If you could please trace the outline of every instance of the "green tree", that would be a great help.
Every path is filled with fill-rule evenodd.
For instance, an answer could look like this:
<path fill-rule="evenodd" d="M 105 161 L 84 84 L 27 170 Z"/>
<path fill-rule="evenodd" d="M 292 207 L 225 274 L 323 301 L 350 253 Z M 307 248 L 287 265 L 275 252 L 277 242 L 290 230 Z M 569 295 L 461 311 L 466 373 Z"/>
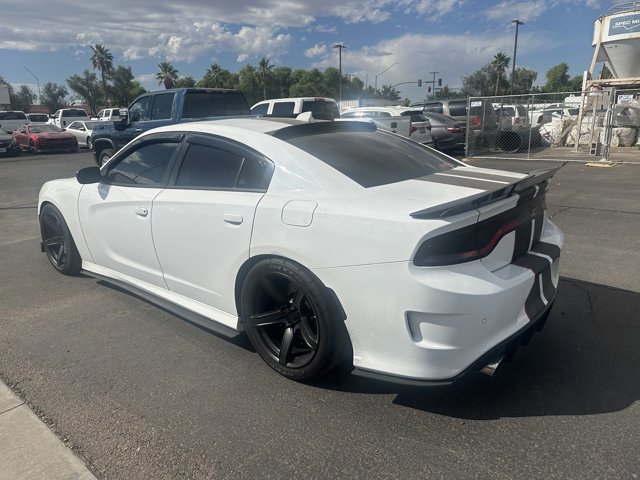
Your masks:
<path fill-rule="evenodd" d="M 113 71 L 113 56 L 105 45 L 95 44 L 94 46 L 90 46 L 92 53 L 90 60 L 94 69 L 99 71 L 101 76 L 102 91 L 105 105 L 108 103 L 108 91 L 106 79 Z"/>
<path fill-rule="evenodd" d="M 380 98 L 390 100 L 399 100 L 402 98 L 401 97 L 398 91 L 390 85 L 383 85 L 380 91 Z"/>
<path fill-rule="evenodd" d="M 217 88 L 221 85 L 223 71 L 224 69 L 217 63 L 213 63 L 207 70 L 203 79 L 204 83 L 203 87 L 204 86 L 208 87 Z"/>
<path fill-rule="evenodd" d="M 178 78 L 175 82 L 175 88 L 189 88 L 194 87 L 196 86 L 196 82 L 194 78 L 190 76 L 186 76 L 188 77 L 184 77 Z"/>
<path fill-rule="evenodd" d="M 502 51 L 495 55 L 490 65 L 493 69 L 495 73 L 496 78 L 495 87 L 495 96 L 497 96 L 499 91 L 499 87 L 504 74 L 509 65 L 510 61 L 510 57 Z"/>
<path fill-rule="evenodd" d="M 26 85 L 21 85 L 19 90 L 14 94 L 14 98 L 12 100 L 12 108 L 19 110 L 26 111 L 30 105 L 34 103 L 37 97 L 37 95 Z"/>
<path fill-rule="evenodd" d="M 159 84 L 164 84 L 165 89 L 170 89 L 175 87 L 175 83 L 178 78 L 178 70 L 169 62 L 164 61 L 158 64 L 159 71 L 156 75 L 156 80 L 157 78 Z"/>
<path fill-rule="evenodd" d="M 270 64 L 269 58 L 263 57 L 260 61 L 257 68 L 256 72 L 257 80 L 261 83 L 263 90 L 263 100 L 267 99 L 266 95 L 267 83 L 268 85 L 273 77 L 273 71 L 274 65 Z"/>
<path fill-rule="evenodd" d="M 546 82 L 543 88 L 545 92 L 561 92 L 569 90 L 569 77 L 568 73 L 569 65 L 563 62 L 550 68 L 545 74 Z"/>
<path fill-rule="evenodd" d="M 68 93 L 66 87 L 53 82 L 46 82 L 42 89 L 41 102 L 48 107 L 50 112 L 54 112 L 64 107 L 66 103 L 64 100 Z"/>
<path fill-rule="evenodd" d="M 274 80 L 272 86 L 275 98 L 280 98 L 289 97 L 289 93 L 292 82 L 291 76 L 292 74 L 292 69 L 289 67 L 282 67 L 275 67 L 273 70 Z"/>
<path fill-rule="evenodd" d="M 100 87 L 95 73 L 85 70 L 82 76 L 75 74 L 66 79 L 67 84 L 71 90 L 75 92 L 77 96 L 83 99 L 89 106 L 92 114 L 95 115 L 97 112 L 98 103 L 100 98 Z"/>
<path fill-rule="evenodd" d="M 582 91 L 582 85 L 583 79 L 582 75 L 576 75 L 569 80 L 568 85 L 568 91 Z"/>
<path fill-rule="evenodd" d="M 494 70 L 491 64 L 487 64 L 477 71 L 463 77 L 462 80 L 462 91 L 463 95 L 474 96 L 488 96 L 492 94 Z"/>
<path fill-rule="evenodd" d="M 123 107 L 129 105 L 136 97 L 145 92 L 145 90 L 139 82 L 135 80 L 130 67 L 118 66 L 113 71 L 111 76 L 112 84 L 110 97 L 115 105 Z"/>
<path fill-rule="evenodd" d="M 511 80 L 512 86 L 512 93 L 517 95 L 521 95 L 530 93 L 532 88 L 533 84 L 537 77 L 537 72 L 526 68 L 521 67 L 517 67 Z"/>
<path fill-rule="evenodd" d="M 239 72 L 239 79 L 238 86 L 240 90 L 242 90 L 245 95 L 250 106 L 251 106 L 261 100 L 261 90 L 257 75 L 256 68 L 251 65 L 244 65 Z"/>
<path fill-rule="evenodd" d="M 362 98 L 365 94 L 364 89 L 364 82 L 355 76 L 352 76 L 343 81 L 343 99 L 358 99 Z"/>

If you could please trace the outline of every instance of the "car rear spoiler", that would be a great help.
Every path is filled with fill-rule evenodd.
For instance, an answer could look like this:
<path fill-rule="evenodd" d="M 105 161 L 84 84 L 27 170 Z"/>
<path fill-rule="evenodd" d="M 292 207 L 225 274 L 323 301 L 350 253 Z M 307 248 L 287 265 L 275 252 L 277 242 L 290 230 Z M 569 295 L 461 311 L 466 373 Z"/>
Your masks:
<path fill-rule="evenodd" d="M 411 213 L 410 216 L 417 219 L 428 219 L 445 218 L 476 209 L 512 196 L 516 194 L 522 194 L 528 190 L 539 186 L 554 176 L 568 162 L 565 162 L 558 167 L 548 170 L 541 170 L 532 172 L 524 178 L 516 182 L 492 191 L 479 193 L 474 195 L 431 207 Z"/>

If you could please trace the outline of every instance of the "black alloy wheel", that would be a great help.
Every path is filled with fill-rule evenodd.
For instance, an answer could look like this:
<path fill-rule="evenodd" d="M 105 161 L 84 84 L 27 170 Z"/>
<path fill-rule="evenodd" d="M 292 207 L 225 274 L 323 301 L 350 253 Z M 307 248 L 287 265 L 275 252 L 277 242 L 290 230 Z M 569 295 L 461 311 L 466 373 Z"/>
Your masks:
<path fill-rule="evenodd" d="M 324 286 L 312 273 L 293 262 L 283 259 L 269 259 L 257 263 L 250 271 L 244 283 L 241 298 L 241 308 L 244 325 L 251 343 L 267 364 L 286 377 L 298 380 L 307 380 L 321 375 L 337 364 L 345 351 L 340 322 L 336 321 L 336 309 Z"/>
<path fill-rule="evenodd" d="M 91 137 L 89 135 L 86 139 L 86 146 L 88 150 L 92 150 L 93 146 Z"/>
<path fill-rule="evenodd" d="M 42 209 L 40 216 L 40 222 L 42 245 L 48 259 L 55 269 L 64 274 L 71 275 L 78 273 L 81 267 L 81 259 L 69 230 L 61 214 L 57 208 L 51 204 L 47 204 Z"/>

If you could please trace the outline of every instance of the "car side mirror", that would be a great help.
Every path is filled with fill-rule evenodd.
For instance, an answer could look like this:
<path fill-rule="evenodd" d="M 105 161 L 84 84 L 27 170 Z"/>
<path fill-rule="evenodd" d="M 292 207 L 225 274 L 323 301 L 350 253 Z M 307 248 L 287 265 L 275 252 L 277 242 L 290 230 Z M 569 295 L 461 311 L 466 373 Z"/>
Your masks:
<path fill-rule="evenodd" d="M 113 121 L 114 128 L 117 130 L 125 130 L 130 121 L 128 109 L 124 108 L 119 110 L 119 117 L 118 119 Z"/>
<path fill-rule="evenodd" d="M 100 182 L 102 177 L 101 176 L 99 167 L 95 166 L 90 167 L 86 167 L 81 169 L 76 172 L 76 177 L 77 181 L 81 184 L 91 184 Z"/>

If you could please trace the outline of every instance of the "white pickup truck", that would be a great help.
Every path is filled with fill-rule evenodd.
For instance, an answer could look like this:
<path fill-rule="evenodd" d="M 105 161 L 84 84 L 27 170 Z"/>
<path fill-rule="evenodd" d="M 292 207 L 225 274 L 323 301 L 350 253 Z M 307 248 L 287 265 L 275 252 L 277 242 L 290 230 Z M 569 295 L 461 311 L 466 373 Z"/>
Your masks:
<path fill-rule="evenodd" d="M 84 109 L 78 108 L 66 108 L 64 109 L 57 110 L 50 120 L 47 123 L 55 125 L 63 130 L 65 128 L 75 121 L 88 121 L 89 117 Z"/>
<path fill-rule="evenodd" d="M 411 139 L 419 143 L 431 146 L 433 145 L 433 139 L 431 133 L 431 122 L 419 111 L 404 107 L 359 107 L 347 110 L 341 114 L 341 118 L 366 119 L 371 119 L 381 128 L 388 130 Z"/>

